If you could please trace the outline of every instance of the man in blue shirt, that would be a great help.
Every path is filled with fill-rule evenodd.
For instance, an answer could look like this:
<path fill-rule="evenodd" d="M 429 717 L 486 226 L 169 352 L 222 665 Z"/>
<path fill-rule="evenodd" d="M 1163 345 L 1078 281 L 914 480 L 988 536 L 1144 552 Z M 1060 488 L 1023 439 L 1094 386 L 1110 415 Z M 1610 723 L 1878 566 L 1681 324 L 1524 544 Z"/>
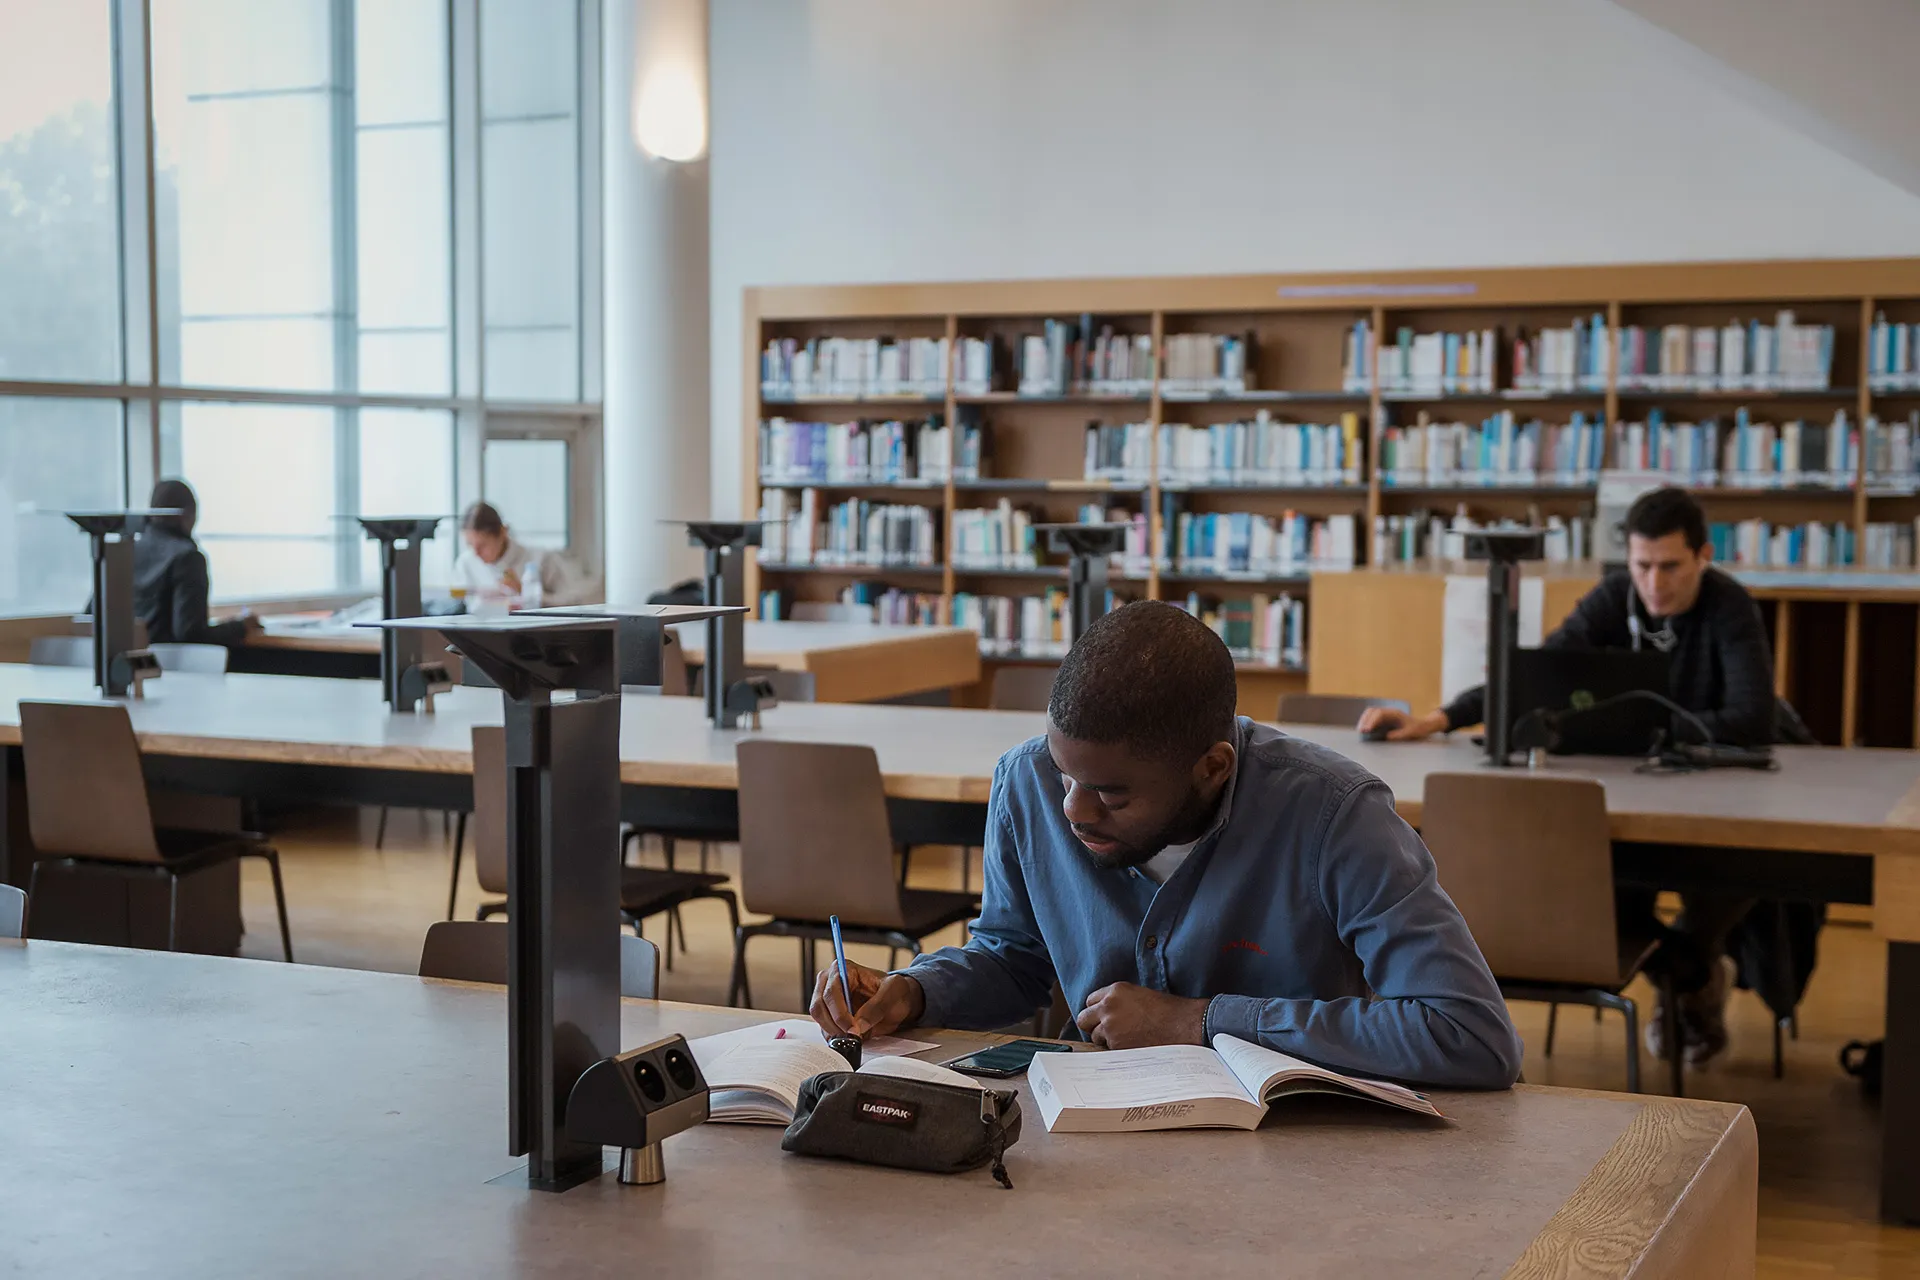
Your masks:
<path fill-rule="evenodd" d="M 1518 1077 L 1522 1049 L 1496 985 L 1461 916 L 1437 883 L 1434 862 L 1380 780 L 1337 753 L 1236 716 L 1236 674 L 1226 645 L 1197 619 L 1164 603 L 1129 604 L 1094 623 L 1065 658 L 1051 694 L 1048 733 L 1007 753 L 998 764 L 988 811 L 983 911 L 966 946 L 928 954 L 894 975 L 849 964 L 853 1012 L 832 969 L 819 975 L 811 1012 L 829 1034 L 877 1035 L 918 1024 L 985 1030 L 1014 1023 L 1047 1003 L 1056 976 L 1085 1037 L 1107 1048 L 1206 1042 L 1223 1031 L 1337 1069 L 1438 1087 L 1504 1088 Z"/>

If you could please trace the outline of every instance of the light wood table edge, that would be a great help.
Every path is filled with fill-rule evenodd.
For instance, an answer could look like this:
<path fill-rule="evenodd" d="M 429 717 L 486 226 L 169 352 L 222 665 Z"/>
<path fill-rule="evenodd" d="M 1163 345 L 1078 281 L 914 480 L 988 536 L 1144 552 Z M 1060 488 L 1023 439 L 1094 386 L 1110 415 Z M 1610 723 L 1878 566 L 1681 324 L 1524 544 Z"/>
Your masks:
<path fill-rule="evenodd" d="M 1828 853 L 1870 856 L 1885 854 L 1920 856 L 1920 828 L 1904 829 L 1892 823 L 1851 825 L 1759 819 L 1745 821 L 1718 816 L 1697 816 L 1673 813 L 1655 814 L 1609 813 L 1609 835 L 1613 840 L 1743 848 L 1772 849 L 1800 853 Z M 1411 826 L 1419 827 L 1423 801 L 1416 797 L 1395 797 L 1396 813 Z"/>
<path fill-rule="evenodd" d="M 1507 1273 L 1509 1278 L 1676 1280 L 1754 1276 L 1757 1244 L 1758 1140 L 1751 1113 L 1744 1106 L 1672 1099 L 1645 1100 L 1639 1113 Z"/>
<path fill-rule="evenodd" d="M 824 702 L 873 701 L 977 683 L 981 677 L 978 638 L 972 631 L 941 631 L 933 634 L 812 650 L 804 654 L 805 668 L 815 675 L 817 700 Z"/>

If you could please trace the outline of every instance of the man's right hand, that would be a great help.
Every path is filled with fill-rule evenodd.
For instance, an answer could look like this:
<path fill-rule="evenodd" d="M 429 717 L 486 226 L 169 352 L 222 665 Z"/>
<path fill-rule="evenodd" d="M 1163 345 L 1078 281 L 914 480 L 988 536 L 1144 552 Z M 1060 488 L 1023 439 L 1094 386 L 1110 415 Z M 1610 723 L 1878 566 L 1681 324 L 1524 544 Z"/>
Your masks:
<path fill-rule="evenodd" d="M 1447 718 L 1445 712 L 1439 710 L 1416 717 L 1395 708 L 1373 707 L 1363 712 L 1356 726 L 1362 735 L 1384 729 L 1387 741 L 1412 741 L 1422 739 L 1447 730 Z"/>
<path fill-rule="evenodd" d="M 917 1022 L 925 1008 L 925 995 L 917 979 L 898 974 L 889 974 L 849 962 L 846 967 L 854 1002 L 851 1010 L 843 992 L 837 966 L 831 962 L 817 974 L 810 1012 L 827 1037 L 854 1035 L 864 1039 L 877 1035 L 886 1035 Z"/>

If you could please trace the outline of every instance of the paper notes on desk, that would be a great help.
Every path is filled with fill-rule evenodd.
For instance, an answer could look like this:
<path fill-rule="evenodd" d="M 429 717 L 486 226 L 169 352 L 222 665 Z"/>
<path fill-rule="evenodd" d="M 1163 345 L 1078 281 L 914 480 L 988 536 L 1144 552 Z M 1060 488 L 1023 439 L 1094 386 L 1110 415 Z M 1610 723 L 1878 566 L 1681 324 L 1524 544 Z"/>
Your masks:
<path fill-rule="evenodd" d="M 791 1124 L 802 1084 L 815 1074 L 847 1070 L 846 1060 L 829 1048 L 816 1022 L 792 1018 L 691 1040 L 689 1045 L 711 1089 L 711 1120 L 717 1122 Z M 915 1061 L 903 1056 L 937 1047 L 934 1043 L 875 1036 L 863 1045 L 863 1073 L 890 1074 L 950 1083 L 971 1083 L 965 1077 L 932 1064 Z"/>
<path fill-rule="evenodd" d="M 1437 1118 L 1442 1114 L 1421 1094 L 1399 1085 L 1350 1077 L 1228 1035 L 1218 1035 L 1213 1046 L 1167 1046 L 1100 1053 L 1039 1055 L 1029 1069 L 1029 1081 L 1049 1132 L 1113 1132 L 1206 1127 L 1257 1129 L 1275 1099 L 1300 1093 L 1319 1092 L 1355 1097 Z"/>

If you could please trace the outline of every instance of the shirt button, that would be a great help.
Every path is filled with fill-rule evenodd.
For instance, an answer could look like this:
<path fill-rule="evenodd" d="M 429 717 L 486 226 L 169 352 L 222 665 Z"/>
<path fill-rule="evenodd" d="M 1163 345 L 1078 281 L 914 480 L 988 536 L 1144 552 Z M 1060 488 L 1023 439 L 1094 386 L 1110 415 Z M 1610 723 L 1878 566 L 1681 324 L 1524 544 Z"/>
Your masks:
<path fill-rule="evenodd" d="M 1148 949 L 1153 949 L 1157 943 L 1157 936 L 1149 935 L 1144 943 Z"/>

